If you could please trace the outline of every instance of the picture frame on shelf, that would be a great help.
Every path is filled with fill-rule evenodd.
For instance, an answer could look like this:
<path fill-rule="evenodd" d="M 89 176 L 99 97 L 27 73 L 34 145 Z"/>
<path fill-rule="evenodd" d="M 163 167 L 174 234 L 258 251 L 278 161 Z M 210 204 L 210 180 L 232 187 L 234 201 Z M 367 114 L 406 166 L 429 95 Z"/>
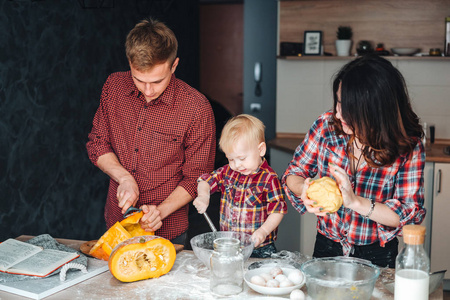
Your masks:
<path fill-rule="evenodd" d="M 304 34 L 304 44 L 303 55 L 307 56 L 308 55 L 321 55 L 322 43 L 322 31 L 305 31 Z"/>

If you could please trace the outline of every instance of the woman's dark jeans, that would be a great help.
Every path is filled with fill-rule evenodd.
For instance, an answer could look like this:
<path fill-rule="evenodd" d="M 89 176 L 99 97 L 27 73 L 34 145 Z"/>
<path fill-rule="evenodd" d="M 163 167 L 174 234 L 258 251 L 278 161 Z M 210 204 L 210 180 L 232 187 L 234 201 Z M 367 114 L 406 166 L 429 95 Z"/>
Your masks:
<path fill-rule="evenodd" d="M 384 267 L 395 268 L 395 260 L 398 253 L 398 239 L 395 238 L 384 245 L 386 247 L 382 247 L 377 243 L 360 246 L 354 246 L 354 253 L 349 256 L 368 260 L 377 266 Z M 313 256 L 314 258 L 328 257 L 343 256 L 343 251 L 340 243 L 332 241 L 321 234 L 317 233 Z"/>

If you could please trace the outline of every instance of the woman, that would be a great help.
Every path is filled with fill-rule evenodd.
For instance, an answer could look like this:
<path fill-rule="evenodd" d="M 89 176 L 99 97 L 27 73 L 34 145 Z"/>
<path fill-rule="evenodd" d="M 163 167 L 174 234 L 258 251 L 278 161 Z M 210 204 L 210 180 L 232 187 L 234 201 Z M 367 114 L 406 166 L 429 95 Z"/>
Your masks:
<path fill-rule="evenodd" d="M 369 260 L 382 267 L 387 266 L 394 268 L 398 249 L 398 236 L 405 224 L 420 224 L 425 217 L 423 179 L 423 170 L 425 163 L 425 153 L 422 141 L 423 131 L 418 118 L 411 107 L 405 81 L 399 71 L 388 61 L 376 55 L 366 55 L 347 63 L 337 74 L 333 83 L 334 104 L 333 110 L 322 114 L 314 123 L 301 144 L 297 147 L 294 156 L 282 178 L 282 183 L 288 198 L 296 209 L 303 215 L 306 211 L 313 213 L 318 217 L 316 241 L 313 256 L 318 257 L 341 256 L 353 256 Z M 311 207 L 315 202 L 307 198 L 306 191 L 314 176 L 320 177 L 327 176 L 333 177 L 338 184 L 343 197 L 343 205 L 336 213 L 324 213 L 321 207 Z"/>

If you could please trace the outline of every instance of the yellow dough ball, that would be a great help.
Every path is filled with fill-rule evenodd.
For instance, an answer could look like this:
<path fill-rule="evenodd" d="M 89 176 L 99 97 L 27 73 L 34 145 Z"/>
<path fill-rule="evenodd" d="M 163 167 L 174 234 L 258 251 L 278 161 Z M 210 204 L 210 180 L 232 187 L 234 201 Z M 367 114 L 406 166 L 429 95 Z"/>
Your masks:
<path fill-rule="evenodd" d="M 323 207 L 323 212 L 328 212 L 332 213 L 337 211 L 342 205 L 343 201 L 341 193 L 336 183 L 332 178 L 326 176 L 319 179 L 312 181 L 306 192 L 308 198 L 317 202 L 315 206 L 319 207 Z"/>

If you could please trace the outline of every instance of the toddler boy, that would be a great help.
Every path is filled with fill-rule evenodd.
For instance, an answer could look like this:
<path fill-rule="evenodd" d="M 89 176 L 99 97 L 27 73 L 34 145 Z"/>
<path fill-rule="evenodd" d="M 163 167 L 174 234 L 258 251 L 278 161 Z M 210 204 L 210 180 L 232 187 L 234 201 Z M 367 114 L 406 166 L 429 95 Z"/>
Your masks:
<path fill-rule="evenodd" d="M 201 175 L 198 181 L 198 196 L 193 203 L 199 213 L 204 213 L 209 205 L 210 194 L 220 190 L 221 194 L 220 213 L 220 231 L 227 231 L 244 232 L 252 235 L 252 240 L 255 246 L 252 256 L 261 258 L 270 257 L 272 253 L 277 252 L 274 242 L 277 236 L 277 229 L 283 217 L 287 212 L 287 208 L 280 182 L 277 175 L 264 158 L 266 151 L 266 146 L 264 134 L 265 126 L 258 118 L 246 114 L 241 114 L 230 119 L 224 127 L 218 144 L 228 158 L 228 164 L 212 172 Z"/>

